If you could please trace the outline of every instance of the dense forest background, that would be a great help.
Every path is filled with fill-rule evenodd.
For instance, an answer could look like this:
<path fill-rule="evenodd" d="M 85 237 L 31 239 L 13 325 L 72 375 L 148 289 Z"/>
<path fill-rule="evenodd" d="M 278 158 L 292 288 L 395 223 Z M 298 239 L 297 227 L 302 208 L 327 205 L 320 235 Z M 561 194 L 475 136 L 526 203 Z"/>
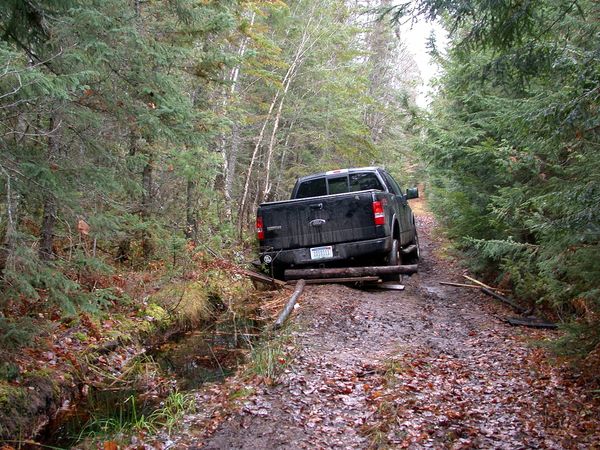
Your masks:
<path fill-rule="evenodd" d="M 571 325 L 567 349 L 583 354 L 598 351 L 600 302 L 600 162 L 598 145 L 600 80 L 599 5 L 591 0 L 508 2 L 422 0 L 417 2 L 318 0 L 265 1 L 120 0 L 8 0 L 0 8 L 0 214 L 2 294 L 0 301 L 0 336 L 3 345 L 22 345 L 29 320 L 56 306 L 65 314 L 101 309 L 114 294 L 97 283 L 100 274 L 161 267 L 176 271 L 191 244 L 243 259 L 242 249 L 251 244 L 254 209 L 261 201 L 286 198 L 296 176 L 334 168 L 375 164 L 385 166 L 402 182 L 429 179 L 432 207 L 449 233 L 469 256 L 473 268 L 513 290 L 517 297 Z M 427 112 L 414 106 L 420 76 L 398 26 L 418 14 L 441 20 L 452 34 L 449 49 L 430 48 L 445 73 L 438 81 L 438 94 Z M 415 166 L 419 154 L 427 175 Z"/>
<path fill-rule="evenodd" d="M 117 295 L 99 279 L 116 271 L 164 268 L 175 273 L 193 246 L 243 260 L 245 248 L 254 245 L 254 210 L 261 201 L 287 198 L 297 176 L 333 168 L 376 164 L 385 165 L 403 177 L 415 115 L 414 103 L 419 77 L 414 61 L 398 37 L 398 24 L 379 20 L 379 8 L 392 2 L 350 2 L 339 0 L 255 1 L 131 0 L 11 0 L 0 8 L 0 110 L 1 234 L 0 269 L 2 277 L 0 332 L 4 345 L 21 345 L 30 319 L 59 307 L 63 315 L 99 310 Z"/>

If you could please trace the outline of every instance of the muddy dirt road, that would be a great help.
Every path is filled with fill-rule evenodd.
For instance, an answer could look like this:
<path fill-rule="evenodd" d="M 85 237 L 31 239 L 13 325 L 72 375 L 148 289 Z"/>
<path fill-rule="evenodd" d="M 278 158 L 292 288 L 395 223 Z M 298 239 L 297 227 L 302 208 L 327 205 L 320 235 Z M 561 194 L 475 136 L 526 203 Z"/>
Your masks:
<path fill-rule="evenodd" d="M 371 291 L 336 285 L 308 286 L 292 319 L 296 352 L 292 363 L 275 386 L 261 386 L 207 438 L 194 437 L 193 427 L 168 444 L 174 448 L 240 449 L 301 448 L 591 448 L 598 443 L 597 415 L 584 391 L 574 386 L 561 370 L 549 366 L 530 342 L 552 336 L 552 332 L 510 327 L 500 319 L 515 315 L 504 306 L 474 290 L 440 286 L 439 280 L 461 280 L 459 268 L 436 254 L 437 243 L 430 236 L 432 218 L 420 217 L 422 256 L 419 274 L 405 279 L 406 291 Z"/>

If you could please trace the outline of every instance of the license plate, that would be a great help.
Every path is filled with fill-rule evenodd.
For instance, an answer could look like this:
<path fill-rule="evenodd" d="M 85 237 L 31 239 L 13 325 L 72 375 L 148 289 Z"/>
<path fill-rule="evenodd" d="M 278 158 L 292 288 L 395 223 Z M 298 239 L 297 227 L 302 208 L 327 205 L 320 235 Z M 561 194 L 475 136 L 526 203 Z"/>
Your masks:
<path fill-rule="evenodd" d="M 310 248 L 311 259 L 315 260 L 316 259 L 332 258 L 333 256 L 333 247 L 331 246 L 326 246 L 322 247 Z"/>

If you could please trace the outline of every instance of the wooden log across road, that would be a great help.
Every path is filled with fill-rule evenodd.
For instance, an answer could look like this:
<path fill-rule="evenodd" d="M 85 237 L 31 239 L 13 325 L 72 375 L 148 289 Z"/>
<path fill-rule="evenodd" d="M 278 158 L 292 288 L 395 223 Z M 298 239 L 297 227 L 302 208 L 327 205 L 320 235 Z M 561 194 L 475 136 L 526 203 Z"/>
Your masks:
<path fill-rule="evenodd" d="M 367 276 L 365 277 L 359 277 L 337 278 L 320 278 L 314 279 L 304 280 L 306 284 L 322 284 L 341 283 L 364 282 L 375 282 L 381 279 L 377 276 Z M 290 285 L 295 284 L 303 280 L 290 280 L 286 283 Z"/>
<path fill-rule="evenodd" d="M 338 278 L 375 276 L 386 274 L 411 274 L 416 273 L 418 269 L 418 265 L 381 266 L 359 267 L 333 268 L 303 269 L 288 269 L 284 271 L 285 278 L 289 280 L 293 279 Z"/>

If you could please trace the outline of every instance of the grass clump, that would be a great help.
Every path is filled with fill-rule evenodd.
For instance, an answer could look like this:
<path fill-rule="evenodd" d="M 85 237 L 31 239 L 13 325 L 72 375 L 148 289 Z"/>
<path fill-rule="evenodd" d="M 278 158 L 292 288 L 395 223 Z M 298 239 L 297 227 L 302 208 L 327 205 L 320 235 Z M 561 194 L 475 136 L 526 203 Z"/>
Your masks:
<path fill-rule="evenodd" d="M 76 438 L 77 442 L 82 443 L 84 447 L 88 443 L 92 444 L 97 441 L 118 438 L 122 440 L 132 435 L 142 433 L 154 433 L 163 428 L 170 434 L 177 429 L 185 416 L 196 412 L 196 403 L 194 398 L 191 394 L 174 391 L 155 409 L 142 402 L 134 395 L 130 395 L 118 404 L 108 408 L 106 404 L 97 406 L 96 410 Z"/>
<path fill-rule="evenodd" d="M 237 400 L 244 399 L 251 396 L 255 393 L 255 389 L 251 387 L 243 387 L 234 391 L 229 394 L 229 399 L 232 400 Z"/>
<path fill-rule="evenodd" d="M 290 351 L 292 348 L 292 336 L 288 329 L 282 333 L 270 338 L 268 338 L 252 346 L 249 358 L 249 363 L 246 370 L 248 376 L 262 377 L 268 384 L 275 383 L 284 370 L 290 363 L 292 356 Z"/>
<path fill-rule="evenodd" d="M 8 361 L 2 361 L 0 364 L 0 380 L 13 381 L 19 377 L 20 373 L 20 369 L 18 365 L 12 362 Z"/>
<path fill-rule="evenodd" d="M 138 403 L 135 396 L 131 395 L 122 403 L 110 412 L 102 409 L 93 413 L 91 417 L 83 428 L 79 436 L 78 441 L 89 439 L 93 440 L 106 438 L 115 435 L 123 435 L 142 431 L 155 432 L 157 427 L 151 422 Z"/>
<path fill-rule="evenodd" d="M 386 385 L 391 386 L 395 385 L 397 378 L 396 376 L 401 374 L 405 372 L 408 368 L 404 362 L 400 360 L 396 359 L 390 359 L 385 362 L 384 371 L 384 378 Z"/>
<path fill-rule="evenodd" d="M 196 410 L 196 402 L 192 394 L 176 391 L 171 393 L 163 403 L 160 408 L 154 411 L 150 416 L 150 422 L 167 429 L 169 434 L 176 429 L 187 414 L 193 414 Z"/>
<path fill-rule="evenodd" d="M 160 308 L 163 314 L 158 320 L 165 320 L 169 318 L 183 328 L 193 328 L 212 317 L 213 311 L 209 299 L 208 293 L 205 285 L 197 280 L 193 282 L 181 282 L 165 287 L 151 298 L 151 304 L 155 309 Z"/>

